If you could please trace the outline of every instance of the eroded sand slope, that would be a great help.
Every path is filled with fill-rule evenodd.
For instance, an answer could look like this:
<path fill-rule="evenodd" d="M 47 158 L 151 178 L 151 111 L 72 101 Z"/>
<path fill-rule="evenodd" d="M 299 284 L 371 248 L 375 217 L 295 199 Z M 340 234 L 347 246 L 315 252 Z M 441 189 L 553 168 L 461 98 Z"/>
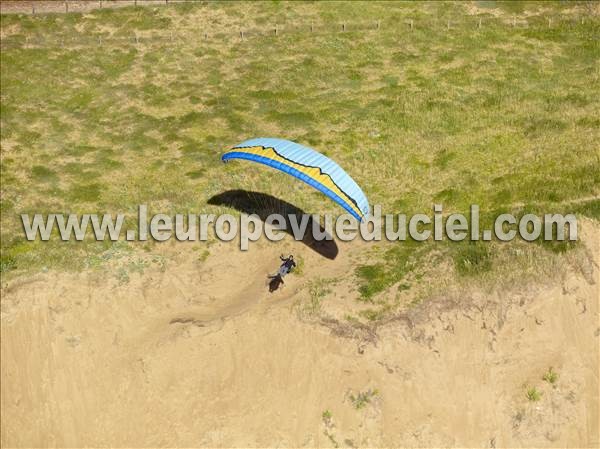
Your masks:
<path fill-rule="evenodd" d="M 516 446 L 593 447 L 598 445 L 598 353 L 599 349 L 598 230 L 589 226 L 582 236 L 594 261 L 590 272 L 568 272 L 562 280 L 549 280 L 547 285 L 488 295 L 469 292 L 436 298 L 376 328 L 373 334 L 357 332 L 362 339 L 351 338 L 334 324 L 302 321 L 292 307 L 305 293 L 302 279 L 344 272 L 351 264 L 345 248 L 336 261 L 325 261 L 307 250 L 304 276 L 289 276 L 284 289 L 269 295 L 264 276 L 273 269 L 280 252 L 294 248 L 290 242 L 275 247 L 256 246 L 242 255 L 233 246 L 219 246 L 202 265 L 186 255 L 165 270 L 149 269 L 123 286 L 92 272 L 75 275 L 48 273 L 2 286 L 2 446 L 334 446 Z M 369 390 L 378 392 L 362 408 L 356 409 L 351 397 Z M 554 387 L 540 379 L 551 365 L 560 376 Z M 527 401 L 526 386 L 534 386 L 543 394 L 538 402 Z M 331 419 L 321 416 L 328 409 Z"/>

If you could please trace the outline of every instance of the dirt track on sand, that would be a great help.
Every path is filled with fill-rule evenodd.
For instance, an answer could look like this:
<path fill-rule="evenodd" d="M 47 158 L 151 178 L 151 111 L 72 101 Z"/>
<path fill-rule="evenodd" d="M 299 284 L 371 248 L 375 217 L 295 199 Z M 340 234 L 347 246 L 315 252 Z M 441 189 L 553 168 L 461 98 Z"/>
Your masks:
<path fill-rule="evenodd" d="M 352 251 L 344 247 L 336 261 L 324 261 L 315 253 L 305 253 L 305 276 L 288 276 L 284 289 L 269 295 L 265 280 L 281 252 L 301 252 L 288 241 L 276 246 L 253 246 L 248 253 L 239 253 L 234 245 L 213 247 L 208 261 L 200 263 L 185 255 L 165 270 L 149 269 L 123 286 L 92 273 L 70 274 L 48 273 L 2 286 L 1 377 L 2 447 L 89 446 L 138 447 L 159 446 L 469 446 L 478 447 L 509 446 L 594 447 L 598 446 L 599 230 L 587 225 L 581 235 L 594 259 L 591 273 L 567 272 L 562 280 L 548 280 L 548 285 L 528 287 L 527 291 L 485 295 L 470 292 L 460 297 L 434 299 L 411 314 L 376 328 L 376 337 L 367 342 L 348 337 L 330 321 L 308 322 L 299 319 L 292 306 L 305 292 L 302 282 L 317 275 L 333 277 L 350 268 Z M 359 409 L 351 398 L 369 390 L 377 392 Z M 554 386 L 540 379 L 551 365 L 560 376 Z M 527 401 L 527 385 L 542 393 L 539 401 Z M 322 417 L 327 409 L 332 418 Z"/>

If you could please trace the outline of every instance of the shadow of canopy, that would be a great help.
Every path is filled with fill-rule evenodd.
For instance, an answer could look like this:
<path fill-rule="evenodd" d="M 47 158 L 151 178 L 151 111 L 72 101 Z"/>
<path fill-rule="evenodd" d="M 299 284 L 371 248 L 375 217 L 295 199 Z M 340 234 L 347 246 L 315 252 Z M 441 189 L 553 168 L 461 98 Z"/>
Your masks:
<path fill-rule="evenodd" d="M 285 232 L 293 236 L 290 221 L 290 215 L 295 215 L 299 224 L 302 216 L 306 213 L 294 205 L 268 194 L 257 192 L 237 189 L 227 191 L 213 196 L 206 202 L 211 205 L 230 207 L 248 215 L 256 214 L 264 223 L 268 216 L 274 214 L 280 214 L 284 217 L 286 225 Z M 314 220 L 310 216 L 308 221 L 303 237 L 300 241 L 322 256 L 332 260 L 337 257 L 339 250 L 337 244 L 330 235 L 326 233 L 331 240 L 326 239 L 319 241 L 314 238 L 312 230 Z M 319 228 L 322 233 L 326 230 L 319 224 Z"/>

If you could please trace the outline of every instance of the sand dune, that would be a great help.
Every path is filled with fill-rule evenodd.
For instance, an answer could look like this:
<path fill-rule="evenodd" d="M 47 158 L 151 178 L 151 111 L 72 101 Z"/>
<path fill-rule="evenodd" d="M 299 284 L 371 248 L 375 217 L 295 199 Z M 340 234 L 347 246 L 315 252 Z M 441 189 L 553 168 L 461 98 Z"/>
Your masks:
<path fill-rule="evenodd" d="M 393 446 L 505 446 L 594 447 L 598 445 L 598 297 L 598 229 L 586 225 L 583 239 L 594 259 L 592 273 L 568 272 L 561 281 L 549 280 L 547 285 L 486 295 L 473 291 L 435 299 L 376 328 L 371 341 L 347 337 L 325 322 L 300 320 L 291 306 L 304 295 L 303 280 L 318 275 L 337 275 L 350 267 L 352 251 L 343 247 L 339 259 L 323 261 L 306 247 L 304 276 L 288 276 L 285 288 L 269 295 L 264 277 L 277 266 L 277 255 L 295 248 L 290 241 L 276 246 L 256 245 L 242 254 L 232 245 L 211 247 L 211 256 L 202 264 L 186 253 L 166 269 L 150 268 L 123 286 L 94 272 L 76 274 L 48 273 L 2 286 L 2 447 L 87 446 Z M 554 386 L 540 379 L 551 365 L 560 376 Z M 540 401 L 527 401 L 526 386 L 535 386 L 541 393 Z M 356 400 L 362 392 L 366 401 Z"/>

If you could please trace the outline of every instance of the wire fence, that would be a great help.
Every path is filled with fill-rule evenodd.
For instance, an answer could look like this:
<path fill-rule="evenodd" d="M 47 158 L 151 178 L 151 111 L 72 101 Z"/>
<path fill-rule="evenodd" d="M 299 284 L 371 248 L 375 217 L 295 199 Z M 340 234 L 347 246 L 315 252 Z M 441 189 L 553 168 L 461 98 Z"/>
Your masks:
<path fill-rule="evenodd" d="M 185 3 L 187 0 L 65 0 L 62 1 L 58 0 L 33 0 L 29 1 L 21 0 L 2 0 L 0 3 L 0 12 L 3 14 L 37 14 L 89 12 L 96 9 L 125 7 L 130 6 L 153 6 L 166 5 L 178 3 Z"/>
<path fill-rule="evenodd" d="M 259 38 L 275 38 L 293 35 L 321 35 L 328 34 L 377 32 L 383 30 L 407 35 L 412 32 L 427 31 L 442 33 L 451 33 L 455 31 L 469 31 L 476 32 L 507 27 L 515 30 L 536 29 L 575 31 L 593 23 L 591 38 L 596 40 L 600 39 L 600 23 L 596 15 L 582 10 L 579 15 L 542 15 L 524 17 L 516 16 L 479 16 L 475 15 L 465 16 L 459 20 L 450 20 L 439 18 L 407 18 L 400 20 L 383 19 L 366 22 L 306 23 L 277 24 L 254 28 L 232 27 L 218 31 L 212 30 L 147 32 L 129 32 L 120 30 L 112 34 L 108 32 L 83 35 L 61 35 L 49 36 L 19 34 L 7 36 L 0 40 L 0 49 L 20 48 L 72 48 L 98 46 L 198 44 L 202 42 L 239 42 Z M 102 7 L 146 6 L 185 3 L 184 0 L 143 0 L 77 2 L 72 0 L 65 2 L 17 2 L 29 4 L 29 13 L 43 15 L 42 10 L 46 13 L 90 11 Z M 62 11 L 56 11 L 58 4 L 67 4 Z M 47 6 L 45 10 L 35 9 L 43 4 Z"/>

